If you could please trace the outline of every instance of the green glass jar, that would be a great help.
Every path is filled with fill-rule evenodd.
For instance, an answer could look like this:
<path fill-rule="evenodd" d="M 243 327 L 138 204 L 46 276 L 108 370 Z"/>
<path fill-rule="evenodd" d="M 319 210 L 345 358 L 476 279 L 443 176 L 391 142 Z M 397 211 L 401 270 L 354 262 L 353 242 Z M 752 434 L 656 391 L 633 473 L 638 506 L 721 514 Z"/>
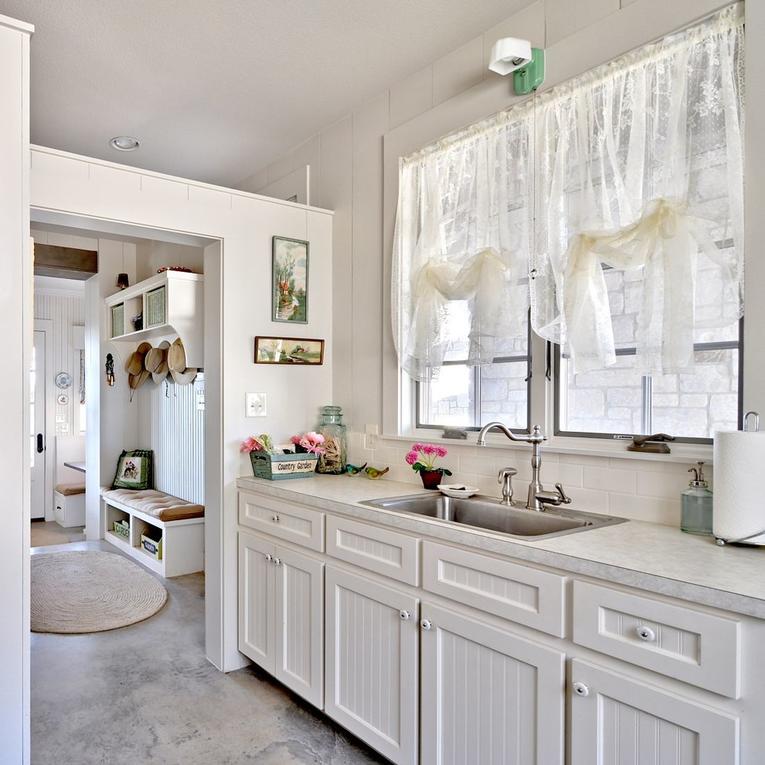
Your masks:
<path fill-rule="evenodd" d="M 343 474 L 346 468 L 347 460 L 347 432 L 346 427 L 342 420 L 342 407 L 329 405 L 321 408 L 321 420 L 319 426 L 319 432 L 325 437 L 324 448 L 324 453 L 319 456 L 316 470 L 320 473 L 331 474 Z"/>

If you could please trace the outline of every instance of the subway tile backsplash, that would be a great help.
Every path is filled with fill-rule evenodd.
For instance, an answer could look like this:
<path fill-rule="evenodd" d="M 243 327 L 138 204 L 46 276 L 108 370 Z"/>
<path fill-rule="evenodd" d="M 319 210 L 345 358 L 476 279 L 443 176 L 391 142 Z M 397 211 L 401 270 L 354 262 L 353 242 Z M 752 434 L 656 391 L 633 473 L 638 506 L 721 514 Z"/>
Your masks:
<path fill-rule="evenodd" d="M 661 462 L 653 460 L 622 459 L 571 454 L 558 454 L 543 450 L 542 481 L 549 489 L 557 482 L 562 483 L 577 509 L 674 526 L 680 524 L 680 494 L 688 484 L 688 465 L 681 462 Z M 507 466 L 515 467 L 518 472 L 513 481 L 515 497 L 525 497 L 531 476 L 529 448 L 482 449 L 473 445 L 448 444 L 449 456 L 441 463 L 453 471 L 451 482 L 463 482 L 480 487 L 482 494 L 499 495 L 497 476 L 500 469 Z M 365 448 L 363 433 L 352 432 L 349 436 L 349 460 L 357 465 L 366 462 L 377 467 L 389 466 L 391 480 L 421 485 L 419 477 L 403 460 L 409 446 L 409 442 L 378 437 L 374 438 L 374 448 Z M 711 476 L 711 466 L 704 471 Z"/>

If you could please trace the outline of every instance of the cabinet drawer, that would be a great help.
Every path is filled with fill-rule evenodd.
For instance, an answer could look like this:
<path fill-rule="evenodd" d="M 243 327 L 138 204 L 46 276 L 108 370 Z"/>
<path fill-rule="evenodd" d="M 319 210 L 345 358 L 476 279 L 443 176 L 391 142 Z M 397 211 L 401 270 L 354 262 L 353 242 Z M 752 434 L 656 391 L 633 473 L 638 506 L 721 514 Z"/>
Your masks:
<path fill-rule="evenodd" d="M 324 513 L 294 505 L 284 501 L 240 491 L 239 498 L 239 524 L 323 553 L 324 521 Z"/>
<path fill-rule="evenodd" d="M 590 583 L 575 581 L 573 639 L 576 643 L 691 684 L 735 699 L 740 696 L 741 623 L 737 620 L 709 614 L 678 605 L 661 602 Z"/>
<path fill-rule="evenodd" d="M 425 541 L 423 545 L 423 589 L 481 610 L 559 637 L 565 636 L 565 577 L 470 551 Z"/>
<path fill-rule="evenodd" d="M 418 553 L 419 539 L 382 528 L 335 516 L 328 516 L 327 521 L 327 554 L 379 574 L 416 586 L 419 580 Z"/>

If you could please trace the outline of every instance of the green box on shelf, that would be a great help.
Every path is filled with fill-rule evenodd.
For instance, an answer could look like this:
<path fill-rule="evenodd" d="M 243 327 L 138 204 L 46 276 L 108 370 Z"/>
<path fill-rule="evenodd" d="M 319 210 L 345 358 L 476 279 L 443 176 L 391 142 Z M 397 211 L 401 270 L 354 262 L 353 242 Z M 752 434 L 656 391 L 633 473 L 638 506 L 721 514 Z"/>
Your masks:
<path fill-rule="evenodd" d="M 157 560 L 162 560 L 163 554 L 163 538 L 160 530 L 151 530 L 147 529 L 141 536 L 141 546 L 146 553 Z"/>
<path fill-rule="evenodd" d="M 117 535 L 125 539 L 129 539 L 130 531 L 130 526 L 128 520 L 114 520 L 113 523 L 113 532 Z"/>
<path fill-rule="evenodd" d="M 315 471 L 317 460 L 317 455 L 308 453 L 273 454 L 253 451 L 250 455 L 253 472 L 255 477 L 272 480 L 281 480 L 295 478 L 304 478 L 312 475 Z"/>

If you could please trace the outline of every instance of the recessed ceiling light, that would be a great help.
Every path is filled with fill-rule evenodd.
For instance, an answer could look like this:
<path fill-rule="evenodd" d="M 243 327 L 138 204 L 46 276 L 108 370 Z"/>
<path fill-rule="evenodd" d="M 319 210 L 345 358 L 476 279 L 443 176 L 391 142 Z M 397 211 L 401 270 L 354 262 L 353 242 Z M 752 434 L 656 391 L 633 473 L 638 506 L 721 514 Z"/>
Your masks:
<path fill-rule="evenodd" d="M 125 135 L 113 137 L 110 141 L 110 146 L 115 149 L 120 151 L 127 152 L 136 150 L 140 146 L 140 142 L 135 138 L 131 136 L 123 136 Z"/>

